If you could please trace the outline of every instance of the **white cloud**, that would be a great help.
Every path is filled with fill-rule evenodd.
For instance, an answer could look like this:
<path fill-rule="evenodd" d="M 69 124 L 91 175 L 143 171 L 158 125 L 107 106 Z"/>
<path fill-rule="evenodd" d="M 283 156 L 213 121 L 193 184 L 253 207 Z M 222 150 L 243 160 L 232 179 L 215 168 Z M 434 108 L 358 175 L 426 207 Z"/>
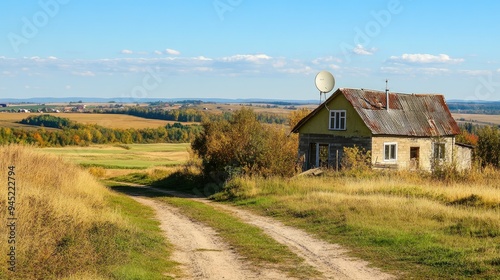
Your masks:
<path fill-rule="evenodd" d="M 326 63 L 326 64 L 334 62 L 337 63 L 341 63 L 342 61 L 341 59 L 331 56 L 327 56 L 329 57 L 323 57 L 317 58 L 312 61 L 313 64 L 317 65 L 321 64 Z"/>
<path fill-rule="evenodd" d="M 434 75 L 445 75 L 450 73 L 452 72 L 448 69 L 444 68 L 439 68 L 427 67 L 429 68 L 424 68 L 418 69 L 420 73 L 427 75 L 433 76 Z"/>
<path fill-rule="evenodd" d="M 70 85 L 66 85 L 65 88 L 67 90 L 69 90 L 73 87 Z"/>
<path fill-rule="evenodd" d="M 390 62 L 408 64 L 421 64 L 438 63 L 451 64 L 460 63 L 465 60 L 461 58 L 451 58 L 449 55 L 445 54 L 434 55 L 430 54 L 404 54 L 400 56 L 391 56 L 389 59 Z"/>
<path fill-rule="evenodd" d="M 278 70 L 283 73 L 294 74 L 311 74 L 315 72 L 312 68 L 308 66 L 303 66 L 305 67 L 284 68 L 286 69 Z"/>
<path fill-rule="evenodd" d="M 69 74 L 74 76 L 87 78 L 91 77 L 117 75 L 140 75 L 154 68 L 159 75 L 166 75 L 179 74 L 186 75 L 190 73 L 211 73 L 211 75 L 236 76 L 242 75 L 269 74 L 289 74 L 308 75 L 316 73 L 324 69 L 331 69 L 336 70 L 340 68 L 338 63 L 339 59 L 332 57 L 318 59 L 319 66 L 310 61 L 280 57 L 274 58 L 265 54 L 238 54 L 224 57 L 210 57 L 200 56 L 192 57 L 170 56 L 159 56 L 155 55 L 141 58 L 130 56 L 117 58 L 95 59 L 42 59 L 38 57 L 14 58 L 3 59 L 0 68 L 0 76 L 4 70 L 22 76 L 32 76 L 37 75 L 45 77 L 58 76 Z M 139 52 L 130 51 L 135 55 Z"/>
<path fill-rule="evenodd" d="M 448 69 L 444 68 L 424 67 L 426 68 L 403 67 L 382 67 L 380 68 L 382 73 L 386 73 L 400 75 L 408 75 L 412 76 L 419 75 L 429 75 L 427 76 L 444 75 L 449 74 L 452 72 Z"/>
<path fill-rule="evenodd" d="M 85 71 L 81 72 L 73 71 L 72 74 L 77 76 L 88 77 L 94 77 L 95 75 L 96 74 L 91 71 Z"/>
<path fill-rule="evenodd" d="M 359 44 L 352 50 L 354 54 L 361 55 L 373 55 L 376 50 L 375 48 L 368 49 L 364 47 L 360 44 Z"/>
<path fill-rule="evenodd" d="M 213 72 L 214 69 L 210 67 L 195 67 L 194 70 L 198 72 Z"/>
<path fill-rule="evenodd" d="M 222 60 L 223 61 L 229 62 L 244 61 L 251 62 L 255 63 L 264 61 L 272 59 L 273 58 L 265 54 L 247 55 L 248 54 L 243 55 L 239 54 L 237 55 L 235 55 L 227 57 L 223 57 Z"/>
<path fill-rule="evenodd" d="M 167 48 L 165 51 L 167 54 L 174 55 L 180 55 L 181 53 L 180 51 L 172 49 Z"/>
<path fill-rule="evenodd" d="M 130 50 L 125 49 L 120 52 L 123 54 L 127 54 L 127 55 L 131 54 L 135 53 L 134 52 Z"/>
<path fill-rule="evenodd" d="M 163 53 L 161 51 L 155 50 L 154 53 L 158 55 L 162 55 Z"/>
<path fill-rule="evenodd" d="M 339 65 L 331 64 L 330 63 L 329 67 L 334 70 L 339 70 L 340 68 L 340 66 Z"/>
<path fill-rule="evenodd" d="M 287 65 L 287 62 L 283 59 L 279 59 L 281 60 L 278 60 L 271 65 L 275 68 L 281 68 Z"/>
<path fill-rule="evenodd" d="M 212 61 L 213 59 L 202 56 L 200 56 L 192 58 L 195 60 L 204 61 Z"/>

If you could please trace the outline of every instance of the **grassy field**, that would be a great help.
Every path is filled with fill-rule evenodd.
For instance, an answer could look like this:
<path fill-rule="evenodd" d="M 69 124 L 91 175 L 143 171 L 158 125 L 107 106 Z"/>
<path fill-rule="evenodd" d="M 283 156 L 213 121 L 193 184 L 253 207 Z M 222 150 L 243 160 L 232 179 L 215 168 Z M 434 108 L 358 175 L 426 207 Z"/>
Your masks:
<path fill-rule="evenodd" d="M 460 119 L 464 119 L 465 121 L 463 122 L 476 122 L 483 123 L 500 125 L 500 115 L 493 115 L 473 114 L 466 114 L 452 113 L 453 117 L 459 122 L 461 122 Z"/>
<path fill-rule="evenodd" d="M 117 145 L 94 145 L 87 147 L 78 147 L 74 146 L 59 148 L 42 148 L 45 152 L 62 156 L 67 159 L 73 162 L 86 167 L 101 167 L 105 169 L 145 169 L 155 167 L 170 167 L 179 165 L 185 162 L 189 156 L 188 149 L 190 145 L 185 143 L 177 144 L 171 144 L 163 143 L 161 144 L 139 144 Z"/>
<path fill-rule="evenodd" d="M 360 177 L 353 177 L 334 173 L 321 177 L 303 177 L 286 180 L 282 179 L 238 178 L 226 184 L 226 191 L 215 195 L 216 200 L 229 201 L 281 220 L 287 224 L 301 228 L 321 238 L 334 243 L 340 243 L 351 249 L 353 254 L 369 261 L 380 267 L 407 272 L 401 277 L 407 279 L 500 279 L 500 190 L 498 183 L 500 176 L 497 171 L 485 175 L 486 179 L 479 179 L 475 182 L 451 183 L 446 184 L 418 174 L 392 173 L 383 174 L 375 173 Z"/>
<path fill-rule="evenodd" d="M 148 119 L 127 115 L 119 114 L 97 114 L 75 113 L 55 113 L 50 115 L 66 118 L 84 124 L 96 124 L 104 127 L 121 129 L 132 128 L 138 129 L 149 128 L 156 128 L 161 126 L 165 126 L 169 123 L 172 124 L 176 122 L 172 121 L 168 121 Z M 31 115 L 39 115 L 36 113 L 0 113 L 0 125 L 7 127 L 28 128 L 33 127 L 16 123 Z M 187 125 L 192 123 L 183 123 Z"/>
<path fill-rule="evenodd" d="M 15 229 L 4 226 L 0 227 L 0 235 L 5 237 L 4 242 L 0 242 L 0 249 L 3 253 L 1 258 L 0 279 L 169 279 L 177 273 L 176 264 L 168 260 L 172 247 L 165 242 L 156 222 L 151 219 L 154 214 L 152 210 L 142 206 L 126 196 L 116 194 L 105 187 L 87 172 L 79 167 L 64 160 L 31 148 L 20 146 L 2 146 L 0 150 L 0 169 L 2 173 L 0 182 L 5 188 L 0 197 L 0 204 L 5 211 L 0 211 L 0 219 L 7 224 L 8 218 L 15 217 Z M 12 258 L 6 254 L 14 250 L 10 247 L 15 245 L 15 272 L 8 270 L 7 260 Z M 14 186 L 16 190 L 7 190 L 8 182 L 15 182 Z M 8 243 L 7 236 L 14 241 Z M 12 208 L 7 211 L 7 205 Z"/>

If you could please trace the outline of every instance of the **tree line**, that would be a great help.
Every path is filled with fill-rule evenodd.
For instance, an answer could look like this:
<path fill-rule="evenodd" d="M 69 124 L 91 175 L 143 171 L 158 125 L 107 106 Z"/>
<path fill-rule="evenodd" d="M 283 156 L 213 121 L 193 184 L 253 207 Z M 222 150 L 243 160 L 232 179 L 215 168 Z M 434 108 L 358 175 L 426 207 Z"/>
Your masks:
<path fill-rule="evenodd" d="M 231 112 L 224 112 L 221 114 L 216 114 L 193 108 L 184 108 L 169 110 L 162 110 L 155 107 L 131 107 L 127 108 L 123 108 L 107 110 L 105 113 L 130 115 L 144 118 L 184 122 L 202 122 L 205 120 L 217 121 L 218 120 L 230 120 L 233 113 Z M 288 119 L 285 115 L 263 112 L 255 113 L 256 118 L 259 122 L 271 124 L 287 124 Z"/>
<path fill-rule="evenodd" d="M 130 128 L 128 129 L 118 129 L 108 128 L 92 124 L 82 124 L 74 122 L 68 119 L 44 114 L 45 115 L 30 116 L 20 122 L 26 124 L 40 126 L 40 128 L 35 130 L 29 130 L 14 128 L 0 127 L 0 145 L 13 143 L 26 144 L 32 144 L 44 147 L 53 146 L 84 145 L 118 143 L 129 144 L 136 143 L 140 144 L 153 143 L 165 143 L 190 142 L 201 132 L 202 128 L 200 125 L 184 125 L 180 123 L 168 124 L 164 127 L 139 129 Z M 57 130 L 47 129 L 45 128 L 57 128 Z"/>
<path fill-rule="evenodd" d="M 474 153 L 475 158 L 483 167 L 489 165 L 498 168 L 500 167 L 500 129 L 498 126 L 480 125 L 469 123 L 460 124 L 461 132 L 456 138 L 456 142 L 467 144 L 475 146 Z"/>

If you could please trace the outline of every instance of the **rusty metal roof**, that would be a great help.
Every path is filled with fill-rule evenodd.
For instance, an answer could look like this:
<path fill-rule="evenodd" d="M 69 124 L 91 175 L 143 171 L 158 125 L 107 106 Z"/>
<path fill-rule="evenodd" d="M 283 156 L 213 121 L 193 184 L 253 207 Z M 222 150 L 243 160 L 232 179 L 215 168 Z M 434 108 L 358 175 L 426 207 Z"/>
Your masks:
<path fill-rule="evenodd" d="M 452 116 L 446 103 L 443 95 L 431 94 L 406 94 L 389 92 L 389 108 L 387 110 L 386 93 L 382 91 L 360 89 L 340 88 L 322 104 L 303 119 L 292 129 L 292 132 L 298 132 L 299 128 L 322 109 L 324 108 L 324 104 L 329 102 L 341 93 L 349 101 L 371 131 L 373 135 L 394 135 L 424 137 L 429 137 L 455 135 L 460 133 L 460 129 Z"/>

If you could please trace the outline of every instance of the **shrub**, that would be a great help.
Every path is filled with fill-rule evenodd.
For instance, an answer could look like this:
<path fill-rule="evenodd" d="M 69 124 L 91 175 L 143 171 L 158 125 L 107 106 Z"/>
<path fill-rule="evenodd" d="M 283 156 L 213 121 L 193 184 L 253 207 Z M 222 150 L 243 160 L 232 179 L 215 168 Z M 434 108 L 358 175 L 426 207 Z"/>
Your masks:
<path fill-rule="evenodd" d="M 294 174 L 296 165 L 297 141 L 296 137 L 288 137 L 285 131 L 274 126 L 263 124 L 258 121 L 255 113 L 249 109 L 241 109 L 233 114 L 230 120 L 207 121 L 203 123 L 204 130 L 191 144 L 193 150 L 202 160 L 202 170 L 205 175 L 226 179 L 233 175 L 237 175 L 290 176 Z"/>
<path fill-rule="evenodd" d="M 106 170 L 102 167 L 90 167 L 88 170 L 88 172 L 97 178 L 104 178 L 106 175 Z"/>
<path fill-rule="evenodd" d="M 479 159 L 483 167 L 489 165 L 496 167 L 500 167 L 500 129 L 493 127 L 489 126 L 485 126 L 478 130 L 478 139 L 476 152 Z"/>
<path fill-rule="evenodd" d="M 360 171 L 365 171 L 370 170 L 371 166 L 371 152 L 357 146 L 352 147 L 344 147 L 343 151 L 344 153 L 342 160 L 342 168 L 347 170 Z"/>

